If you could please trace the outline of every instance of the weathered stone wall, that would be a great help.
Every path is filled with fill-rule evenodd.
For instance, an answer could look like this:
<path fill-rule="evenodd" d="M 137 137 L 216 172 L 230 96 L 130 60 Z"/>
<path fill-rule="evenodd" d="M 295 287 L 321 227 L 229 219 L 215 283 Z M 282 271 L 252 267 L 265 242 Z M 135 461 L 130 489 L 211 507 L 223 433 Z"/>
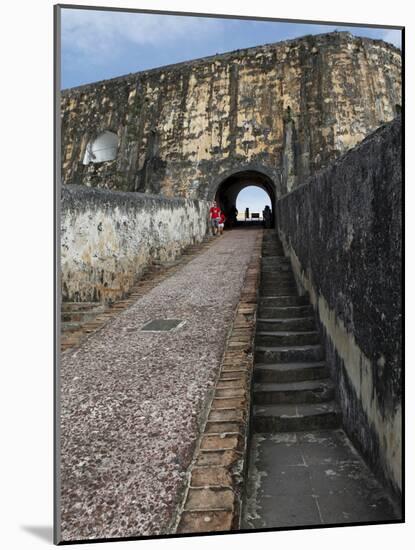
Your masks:
<path fill-rule="evenodd" d="M 165 262 L 173 260 L 186 246 L 203 240 L 207 229 L 208 207 L 207 202 L 180 198 L 170 199 L 138 193 L 115 193 L 110 191 L 79 186 L 65 186 L 62 190 L 61 225 L 61 240 L 62 300 L 67 301 L 112 301 L 125 295 L 131 286 L 154 260 Z"/>
<path fill-rule="evenodd" d="M 143 72 L 67 90 L 62 93 L 62 178 L 64 183 L 79 183 L 91 186 L 201 199 L 212 199 L 220 182 L 226 177 L 242 170 L 258 170 L 275 182 L 277 197 L 285 194 L 317 170 L 355 145 L 384 122 L 392 119 L 401 101 L 401 51 L 387 43 L 336 32 L 247 49 Z M 118 152 L 115 160 L 86 165 L 82 164 L 88 143 L 106 129 L 118 135 Z"/>
<path fill-rule="evenodd" d="M 402 324 L 401 297 L 402 208 L 401 199 L 401 124 L 399 118 L 378 130 L 331 166 L 282 199 L 277 204 L 278 228 L 287 252 L 290 256 L 300 287 L 308 292 L 317 312 L 325 338 L 327 358 L 337 385 L 337 390 L 343 411 L 345 427 L 377 474 L 385 480 L 398 496 L 401 490 L 401 395 Z"/>

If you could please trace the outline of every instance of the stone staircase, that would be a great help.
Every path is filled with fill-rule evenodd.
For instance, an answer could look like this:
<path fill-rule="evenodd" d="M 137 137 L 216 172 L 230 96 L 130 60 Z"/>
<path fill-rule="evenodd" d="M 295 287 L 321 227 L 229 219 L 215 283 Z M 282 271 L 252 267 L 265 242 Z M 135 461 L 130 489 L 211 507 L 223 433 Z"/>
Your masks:
<path fill-rule="evenodd" d="M 95 318 L 97 315 L 105 310 L 105 304 L 97 302 L 63 302 L 61 306 L 61 328 L 62 332 L 74 332 L 81 329 L 85 323 Z"/>
<path fill-rule="evenodd" d="M 325 360 L 324 350 L 315 323 L 313 310 L 306 297 L 298 295 L 289 259 L 284 257 L 282 246 L 274 232 L 266 232 L 264 236 L 259 306 L 255 344 L 255 358 L 253 400 L 253 428 L 255 432 L 266 433 L 327 429 L 340 427 L 341 421 L 340 411 L 334 400 L 334 389 Z"/>
<path fill-rule="evenodd" d="M 306 297 L 298 295 L 290 264 L 274 231 L 266 230 L 264 234 L 260 291 L 256 331 L 253 379 L 252 418 L 248 466 L 245 478 L 245 490 L 241 521 L 242 529 L 278 528 L 390 521 L 400 517 L 400 512 L 364 462 L 341 427 L 341 411 L 335 400 L 334 388 L 325 359 L 325 352 L 319 337 L 312 308 Z"/>

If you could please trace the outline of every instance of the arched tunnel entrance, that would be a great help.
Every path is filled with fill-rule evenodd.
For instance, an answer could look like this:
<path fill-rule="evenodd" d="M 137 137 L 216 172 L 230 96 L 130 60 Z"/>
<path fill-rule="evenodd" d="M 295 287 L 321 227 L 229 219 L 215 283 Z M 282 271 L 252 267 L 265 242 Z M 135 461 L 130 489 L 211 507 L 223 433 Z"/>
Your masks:
<path fill-rule="evenodd" d="M 270 199 L 272 215 L 271 222 L 271 227 L 275 227 L 275 185 L 271 179 L 266 175 L 258 171 L 251 170 L 247 170 L 234 173 L 225 179 L 220 183 L 216 192 L 215 199 L 221 209 L 227 217 L 233 206 L 236 206 L 237 198 L 240 192 L 247 187 L 251 186 L 260 188 L 266 192 Z"/>

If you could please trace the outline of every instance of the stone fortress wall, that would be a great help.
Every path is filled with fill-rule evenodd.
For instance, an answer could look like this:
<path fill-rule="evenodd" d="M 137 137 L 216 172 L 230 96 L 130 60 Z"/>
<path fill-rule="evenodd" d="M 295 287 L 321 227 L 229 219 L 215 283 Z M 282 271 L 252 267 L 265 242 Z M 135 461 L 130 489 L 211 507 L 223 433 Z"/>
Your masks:
<path fill-rule="evenodd" d="M 235 171 L 256 170 L 267 175 L 275 184 L 277 197 L 286 194 L 318 170 L 359 142 L 383 123 L 394 118 L 401 105 L 401 50 L 381 41 L 355 37 L 348 33 L 335 32 L 251 48 L 129 75 L 62 91 L 62 182 L 105 188 L 208 200 L 212 199 L 220 182 Z M 100 163 L 83 164 L 88 144 L 105 131 L 114 132 L 117 142 L 116 158 Z"/>

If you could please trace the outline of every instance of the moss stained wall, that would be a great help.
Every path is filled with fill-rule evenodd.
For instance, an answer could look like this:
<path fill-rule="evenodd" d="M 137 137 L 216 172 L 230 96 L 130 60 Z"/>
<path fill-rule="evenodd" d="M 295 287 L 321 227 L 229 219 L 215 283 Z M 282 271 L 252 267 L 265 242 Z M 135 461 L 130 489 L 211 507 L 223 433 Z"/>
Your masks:
<path fill-rule="evenodd" d="M 277 186 L 277 195 L 281 196 L 303 182 L 306 177 L 355 145 L 384 122 L 392 119 L 401 100 L 401 51 L 386 43 L 336 32 L 247 49 L 143 72 L 67 90 L 62 93 L 62 178 L 64 183 L 74 183 L 113 189 L 211 200 L 222 177 L 239 170 L 258 169 L 270 176 Z M 113 130 L 118 136 L 119 146 L 116 160 L 84 166 L 82 162 L 88 142 L 105 130 Z"/>
<path fill-rule="evenodd" d="M 128 291 L 147 267 L 155 261 L 168 262 L 174 260 L 186 246 L 203 240 L 207 232 L 208 206 L 207 202 L 180 198 L 170 199 L 135 193 L 115 193 L 105 190 L 73 185 L 63 187 L 62 194 L 61 223 L 61 272 L 62 300 L 67 301 L 97 301 L 110 302 L 125 296 Z"/>
<path fill-rule="evenodd" d="M 337 394 L 341 404 L 346 429 L 376 473 L 384 480 L 399 498 L 401 491 L 402 433 L 402 208 L 401 123 L 399 118 L 379 129 L 325 170 L 310 178 L 308 182 L 277 202 L 278 229 L 293 266 L 300 288 L 308 292 L 318 315 L 325 340 L 327 360 L 337 385 Z"/>

